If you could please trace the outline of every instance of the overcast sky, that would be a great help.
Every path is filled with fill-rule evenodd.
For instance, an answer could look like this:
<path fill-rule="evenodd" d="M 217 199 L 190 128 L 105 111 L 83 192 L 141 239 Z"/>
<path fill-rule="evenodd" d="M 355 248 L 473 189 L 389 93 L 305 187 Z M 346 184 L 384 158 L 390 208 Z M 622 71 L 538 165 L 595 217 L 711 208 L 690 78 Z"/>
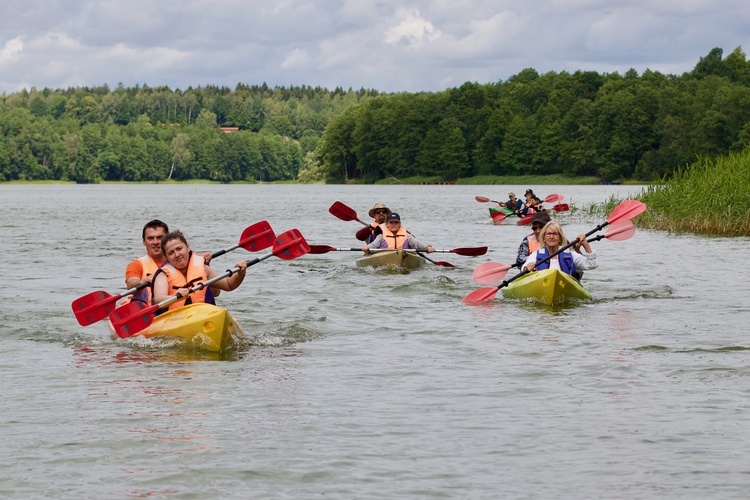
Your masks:
<path fill-rule="evenodd" d="M 677 75 L 689 70 L 714 47 L 723 48 L 725 57 L 738 46 L 750 51 L 750 3 L 744 0 L 265 0 L 2 0 L 0 4 L 0 93 L 10 93 L 25 88 L 65 88 L 73 86 L 166 85 L 173 89 L 210 85 L 235 87 L 237 83 L 279 86 L 363 87 L 386 92 L 440 91 L 467 82 L 488 83 L 506 79 L 529 66 L 540 72 L 588 70 L 604 73 L 649 69 Z"/>

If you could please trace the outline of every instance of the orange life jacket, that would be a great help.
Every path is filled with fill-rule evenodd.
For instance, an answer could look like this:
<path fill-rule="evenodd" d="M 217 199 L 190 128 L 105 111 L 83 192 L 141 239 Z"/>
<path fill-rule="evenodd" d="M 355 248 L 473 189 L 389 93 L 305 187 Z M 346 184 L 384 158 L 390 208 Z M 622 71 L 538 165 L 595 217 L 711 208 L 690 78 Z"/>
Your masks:
<path fill-rule="evenodd" d="M 169 264 L 164 265 L 159 271 L 165 273 L 168 279 L 168 288 L 171 293 L 181 288 L 191 288 L 199 283 L 207 281 L 204 258 L 191 252 L 187 272 L 187 278 L 178 270 Z M 205 302 L 207 287 L 194 292 L 184 299 L 179 300 L 169 305 L 169 309 L 175 309 L 187 304 Z"/>
<path fill-rule="evenodd" d="M 139 279 L 144 280 L 154 275 L 159 268 L 160 264 L 157 263 L 147 254 L 137 259 L 141 262 L 142 268 L 142 273 Z M 132 297 L 128 297 L 123 303 L 124 304 L 133 300 L 141 301 L 147 304 L 152 304 L 152 291 L 150 286 L 149 286 L 135 293 Z"/>
<path fill-rule="evenodd" d="M 401 226 L 396 234 L 393 234 L 391 230 L 387 229 L 383 229 L 382 235 L 384 240 L 387 244 L 388 249 L 403 249 L 408 236 L 408 233 L 405 228 Z"/>
<path fill-rule="evenodd" d="M 533 233 L 526 237 L 528 243 L 529 249 L 529 255 L 535 251 L 540 247 L 540 243 L 536 238 Z"/>

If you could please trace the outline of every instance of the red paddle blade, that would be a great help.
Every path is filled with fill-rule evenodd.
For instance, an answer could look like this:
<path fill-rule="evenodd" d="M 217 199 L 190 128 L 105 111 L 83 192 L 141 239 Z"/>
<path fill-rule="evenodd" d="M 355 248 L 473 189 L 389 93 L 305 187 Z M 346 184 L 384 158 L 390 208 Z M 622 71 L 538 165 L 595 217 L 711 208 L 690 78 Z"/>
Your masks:
<path fill-rule="evenodd" d="M 563 200 L 565 196 L 558 194 L 551 194 L 546 197 L 545 196 L 544 202 L 547 203 L 556 203 Z"/>
<path fill-rule="evenodd" d="M 626 240 L 630 238 L 634 235 L 635 231 L 635 227 L 630 220 L 621 222 L 611 226 L 605 233 L 603 236 L 608 239 L 615 241 L 619 241 Z"/>
<path fill-rule="evenodd" d="M 323 245 L 310 245 L 310 249 L 309 253 L 312 254 L 323 254 L 328 253 L 333 251 L 337 251 L 337 248 L 331 246 Z"/>
<path fill-rule="evenodd" d="M 486 202 L 490 202 L 490 199 L 485 197 L 479 196 L 475 196 L 475 200 L 479 202 L 485 203 Z"/>
<path fill-rule="evenodd" d="M 310 247 L 298 229 L 292 229 L 283 233 L 276 238 L 273 247 L 273 254 L 283 260 L 292 260 L 300 256 L 310 252 Z"/>
<path fill-rule="evenodd" d="M 242 234 L 238 245 L 246 250 L 254 252 L 262 250 L 270 247 L 273 245 L 275 238 L 274 232 L 270 225 L 267 221 L 260 221 L 246 228 Z"/>
<path fill-rule="evenodd" d="M 559 203 L 553 206 L 553 210 L 557 212 L 569 211 L 569 205 L 567 204 L 561 204 Z"/>
<path fill-rule="evenodd" d="M 645 204 L 636 200 L 625 200 L 618 205 L 611 213 L 607 220 L 608 224 L 614 224 L 621 221 L 629 220 L 644 212 L 648 208 Z"/>
<path fill-rule="evenodd" d="M 493 299 L 496 295 L 499 290 L 499 287 L 484 287 L 476 290 L 467 295 L 462 301 L 463 303 L 468 304 L 479 304 L 487 302 Z"/>
<path fill-rule="evenodd" d="M 335 201 L 329 209 L 330 213 L 341 220 L 348 221 L 358 220 L 357 213 L 352 209 L 346 205 L 339 201 Z"/>
<path fill-rule="evenodd" d="M 527 215 L 522 217 L 517 221 L 517 225 L 527 225 L 531 223 L 533 218 L 533 214 L 531 215 Z"/>
<path fill-rule="evenodd" d="M 490 212 L 493 222 L 493 224 L 499 224 L 503 222 L 506 218 L 508 216 L 502 212 Z"/>
<path fill-rule="evenodd" d="M 485 284 L 497 282 L 502 280 L 512 266 L 495 262 L 486 262 L 476 267 L 473 273 L 473 280 L 478 283 Z"/>
<path fill-rule="evenodd" d="M 147 306 L 139 301 L 133 301 L 114 310 L 110 316 L 111 321 L 115 331 L 120 338 L 126 338 L 132 336 L 150 326 L 153 321 L 153 313 L 159 309 L 159 305 Z"/>
<path fill-rule="evenodd" d="M 448 262 L 442 261 L 436 261 L 432 260 L 432 262 L 436 265 L 443 267 L 454 268 L 455 266 Z"/>
<path fill-rule="evenodd" d="M 104 291 L 95 291 L 74 300 L 71 305 L 73 311 L 76 318 L 81 326 L 88 326 L 105 318 L 115 309 L 117 300 L 122 296 L 113 296 Z"/>
<path fill-rule="evenodd" d="M 454 253 L 459 255 L 470 256 L 480 256 L 486 254 L 488 247 L 484 246 L 482 247 L 474 247 L 456 248 L 449 250 L 450 253 Z"/>

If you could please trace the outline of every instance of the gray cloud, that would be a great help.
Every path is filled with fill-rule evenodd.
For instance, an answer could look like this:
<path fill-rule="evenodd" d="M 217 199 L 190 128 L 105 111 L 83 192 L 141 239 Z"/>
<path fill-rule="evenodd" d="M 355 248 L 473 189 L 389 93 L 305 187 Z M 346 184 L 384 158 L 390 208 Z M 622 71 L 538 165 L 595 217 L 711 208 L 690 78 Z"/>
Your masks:
<path fill-rule="evenodd" d="M 453 0 L 266 0 L 178 0 L 103 0 L 99 1 L 5 0 L 0 8 L 0 92 L 12 92 L 24 88 L 144 84 L 177 88 L 212 84 L 234 87 L 237 83 L 372 88 L 384 91 L 437 91 L 469 81 L 488 83 L 507 78 L 530 66 L 541 72 L 587 70 L 606 72 L 651 69 L 669 74 L 688 71 L 714 47 L 722 47 L 726 54 L 738 46 L 747 46 L 750 35 L 750 11 L 742 0 L 724 0 L 720 6 L 709 0 L 539 0 L 534 2 Z"/>

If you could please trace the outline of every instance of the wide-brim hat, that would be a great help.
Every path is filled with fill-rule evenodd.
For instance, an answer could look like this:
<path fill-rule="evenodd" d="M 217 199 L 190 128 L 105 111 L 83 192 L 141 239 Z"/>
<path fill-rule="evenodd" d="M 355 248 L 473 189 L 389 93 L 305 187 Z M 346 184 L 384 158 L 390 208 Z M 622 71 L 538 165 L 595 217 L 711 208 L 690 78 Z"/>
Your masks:
<path fill-rule="evenodd" d="M 375 204 L 373 208 L 368 212 L 369 216 L 374 218 L 375 216 L 375 210 L 384 209 L 388 212 L 386 215 L 389 215 L 392 211 L 387 207 L 385 203 L 380 203 L 380 202 Z"/>

